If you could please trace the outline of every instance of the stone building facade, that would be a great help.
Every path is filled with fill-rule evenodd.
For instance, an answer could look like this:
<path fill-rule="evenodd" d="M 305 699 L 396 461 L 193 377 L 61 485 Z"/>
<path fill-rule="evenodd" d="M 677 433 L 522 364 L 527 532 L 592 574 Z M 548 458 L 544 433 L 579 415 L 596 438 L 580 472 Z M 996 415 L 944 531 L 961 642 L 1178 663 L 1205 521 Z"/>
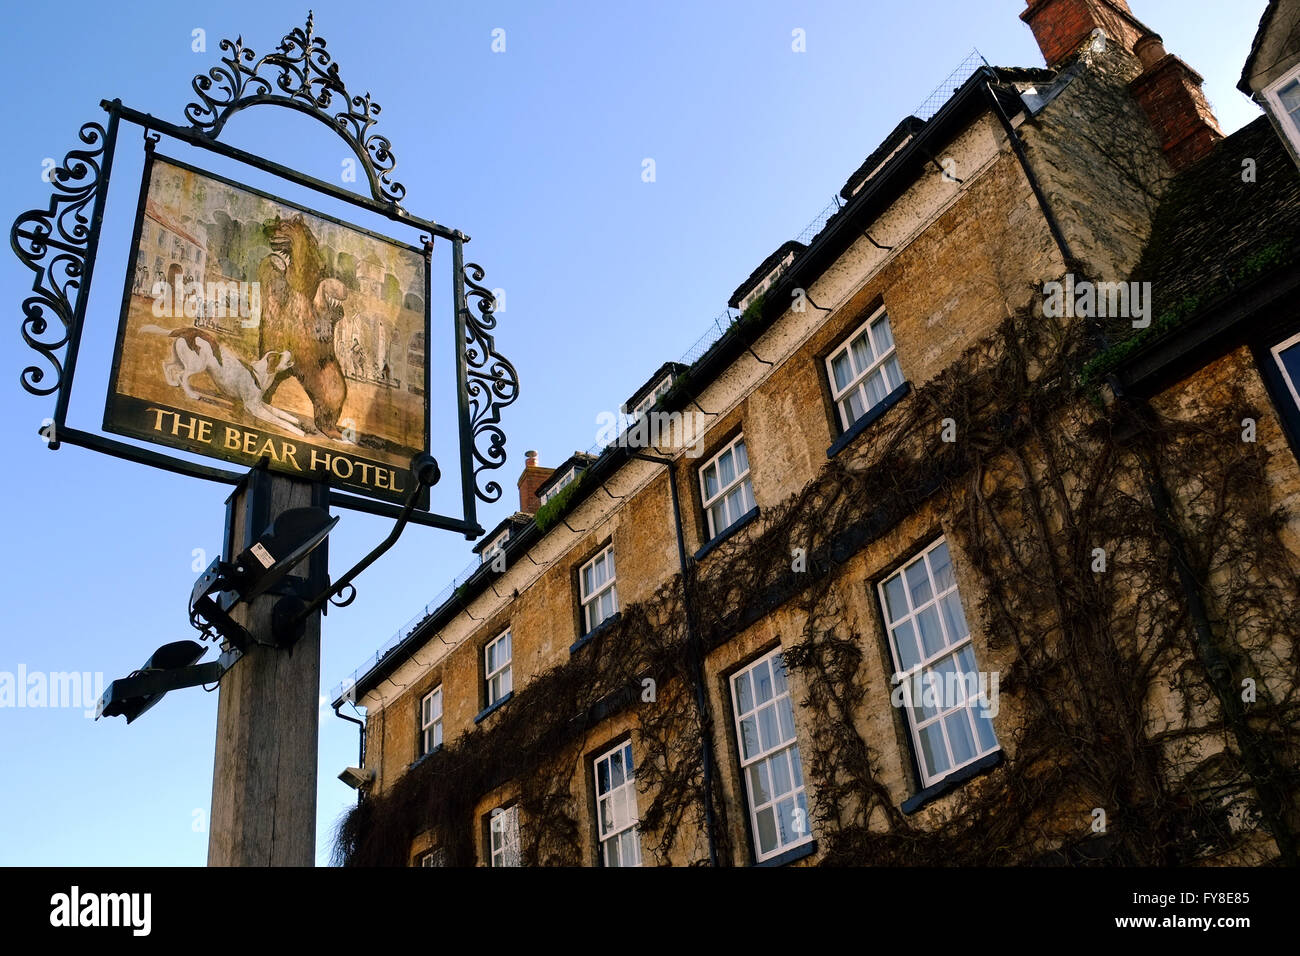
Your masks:
<path fill-rule="evenodd" d="M 365 794 L 339 831 L 338 858 L 351 864 L 794 865 L 859 863 L 1295 862 L 1300 538 L 1297 410 L 1272 347 L 1300 323 L 1284 306 L 1300 246 L 1300 178 L 1263 120 L 1225 139 L 1200 93 L 1199 78 L 1118 0 L 1031 0 L 1025 13 L 1049 67 L 977 70 L 932 117 L 908 117 L 844 187 L 845 204 L 806 247 L 783 246 L 748 281 L 769 286 L 649 410 L 665 423 L 655 446 L 615 441 L 543 505 L 536 494 L 551 476 L 531 458 L 520 479 L 521 509 L 490 534 L 494 556 L 334 703 L 364 706 Z M 1218 228 L 1228 239 L 1213 257 L 1200 245 Z"/>

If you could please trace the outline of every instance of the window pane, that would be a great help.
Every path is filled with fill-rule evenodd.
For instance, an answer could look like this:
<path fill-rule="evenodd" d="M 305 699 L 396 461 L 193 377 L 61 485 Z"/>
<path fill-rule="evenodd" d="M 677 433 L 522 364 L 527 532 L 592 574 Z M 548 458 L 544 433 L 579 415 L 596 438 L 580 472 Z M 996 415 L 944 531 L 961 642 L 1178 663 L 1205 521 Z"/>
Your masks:
<path fill-rule="evenodd" d="M 912 704 L 917 715 L 916 719 L 922 721 L 938 716 L 940 709 L 939 705 L 942 699 L 942 685 L 932 670 L 925 670 L 907 682 L 907 690 L 913 695 Z"/>
<path fill-rule="evenodd" d="M 727 528 L 728 522 L 726 518 L 725 502 L 719 501 L 708 510 L 712 521 L 712 533 L 715 537 Z"/>
<path fill-rule="evenodd" d="M 882 355 L 893 347 L 892 331 L 889 319 L 887 315 L 877 320 L 870 329 L 875 343 L 877 355 Z"/>
<path fill-rule="evenodd" d="M 903 378 L 897 357 L 891 357 L 885 362 L 883 367 L 885 371 L 888 388 L 891 392 L 902 384 Z"/>
<path fill-rule="evenodd" d="M 751 671 L 753 677 L 757 704 L 764 704 L 773 697 L 773 685 L 769 668 L 769 662 L 765 660 L 758 663 Z"/>
<path fill-rule="evenodd" d="M 736 470 L 736 474 L 742 474 L 748 470 L 749 465 L 746 446 L 743 440 L 737 443 L 734 450 Z"/>
<path fill-rule="evenodd" d="M 775 706 L 765 706 L 758 713 L 758 718 L 760 734 L 760 743 L 763 751 L 769 750 L 777 745 L 779 741 L 778 721 Z"/>
<path fill-rule="evenodd" d="M 793 812 L 795 805 L 793 797 L 788 797 L 778 802 L 777 807 L 778 822 L 780 838 L 783 845 L 794 842 L 798 837 L 794 830 Z"/>
<path fill-rule="evenodd" d="M 778 655 L 771 660 L 771 667 L 773 676 L 775 693 L 779 695 L 784 693 L 788 690 L 787 671 L 784 662 L 783 655 Z"/>
<path fill-rule="evenodd" d="M 946 710 L 965 702 L 965 696 L 963 692 L 962 683 L 958 676 L 955 656 L 948 656 L 943 658 L 935 664 L 931 671 L 936 679 L 941 709 Z"/>
<path fill-rule="evenodd" d="M 758 752 L 758 737 L 756 720 L 753 716 L 742 719 L 741 724 L 741 739 L 743 758 L 748 759 Z"/>
<path fill-rule="evenodd" d="M 966 708 L 961 708 L 945 718 L 949 741 L 952 748 L 955 763 L 959 765 L 973 760 L 975 756 L 975 745 Z"/>
<path fill-rule="evenodd" d="M 619 853 L 619 845 L 617 839 L 611 839 L 605 843 L 606 855 L 606 865 L 612 867 L 617 867 L 621 865 Z"/>
<path fill-rule="evenodd" d="M 637 833 L 634 828 L 626 831 L 619 838 L 622 861 L 624 866 L 635 866 L 639 861 L 639 847 L 637 843 Z"/>
<path fill-rule="evenodd" d="M 925 767 L 929 776 L 933 777 L 948 770 L 949 764 L 941 731 L 940 724 L 936 722 L 920 730 L 919 734 Z"/>
<path fill-rule="evenodd" d="M 904 585 L 901 575 L 896 575 L 888 580 L 884 587 L 888 617 L 890 623 L 894 623 L 909 613 L 904 590 Z"/>
<path fill-rule="evenodd" d="M 716 495 L 718 490 L 718 484 L 715 464 L 711 464 L 703 470 L 705 498 L 710 499 Z"/>
<path fill-rule="evenodd" d="M 721 455 L 718 461 L 718 473 L 719 481 L 722 487 L 728 487 L 735 479 L 735 468 L 732 453 L 730 450 Z"/>
<path fill-rule="evenodd" d="M 733 681 L 737 709 L 739 713 L 744 714 L 753 709 L 750 676 L 748 671 L 744 671 L 736 676 Z"/>
<path fill-rule="evenodd" d="M 892 634 L 898 658 L 899 672 L 906 672 L 915 666 L 921 660 L 911 622 L 905 622 L 893 629 Z"/>
<path fill-rule="evenodd" d="M 847 421 L 846 427 L 854 422 L 866 412 L 866 406 L 861 388 L 854 388 L 841 403 L 846 415 Z"/>
<path fill-rule="evenodd" d="M 947 627 L 950 640 L 955 642 L 966 637 L 969 632 L 957 590 L 941 598 L 940 605 L 943 612 L 944 622 Z"/>
<path fill-rule="evenodd" d="M 1300 109 L 1300 79 L 1287 84 L 1284 88 L 1279 91 L 1278 96 L 1288 113 L 1294 113 Z"/>
<path fill-rule="evenodd" d="M 611 787 L 616 788 L 623 784 L 625 778 L 624 776 L 621 750 L 611 755 L 609 759 L 611 771 Z"/>
<path fill-rule="evenodd" d="M 780 795 L 787 793 L 793 789 L 786 752 L 777 754 L 771 761 L 771 767 L 773 794 Z"/>
<path fill-rule="evenodd" d="M 940 593 L 955 585 L 955 578 L 953 573 L 950 554 L 945 542 L 934 548 L 928 555 L 936 588 Z"/>
<path fill-rule="evenodd" d="M 497 644 L 493 643 L 487 646 L 485 655 L 486 669 L 489 674 L 493 672 L 497 669 L 495 653 Z"/>
<path fill-rule="evenodd" d="M 756 806 L 770 801 L 772 796 L 769 784 L 769 773 L 766 761 L 761 761 L 755 764 L 751 765 L 749 775 L 752 803 Z"/>
<path fill-rule="evenodd" d="M 916 608 L 930 599 L 932 594 L 924 561 L 919 561 L 908 567 L 905 571 L 912 607 Z"/>
<path fill-rule="evenodd" d="M 777 841 L 775 821 L 772 807 L 766 807 L 757 814 L 758 839 L 760 854 L 767 854 L 778 846 Z"/>
<path fill-rule="evenodd" d="M 832 361 L 832 369 L 837 392 L 846 388 L 854 378 L 847 351 L 836 356 Z"/>
<path fill-rule="evenodd" d="M 625 767 L 628 779 L 632 779 L 634 775 L 634 769 L 632 749 L 631 744 L 627 743 L 624 749 L 624 759 Z"/>
<path fill-rule="evenodd" d="M 790 747 L 789 753 L 795 787 L 803 787 L 803 780 L 799 752 L 797 745 Z"/>
<path fill-rule="evenodd" d="M 877 369 L 865 379 L 865 387 L 867 394 L 867 406 L 873 407 L 885 398 L 889 390 L 885 384 L 882 369 Z"/>
<path fill-rule="evenodd" d="M 874 358 L 868 336 L 869 332 L 865 331 L 853 341 L 851 348 L 857 372 L 860 373 L 872 364 Z"/>
<path fill-rule="evenodd" d="M 780 732 L 780 742 L 786 742 L 794 739 L 794 727 L 792 703 L 789 696 L 785 696 L 778 703 Z"/>
<path fill-rule="evenodd" d="M 917 616 L 916 620 L 925 654 L 927 658 L 943 650 L 945 643 L 940 623 L 938 611 L 934 605 L 930 605 Z"/>
<path fill-rule="evenodd" d="M 754 508 L 756 503 L 753 495 L 752 482 L 748 476 L 742 482 L 742 504 L 741 515 L 745 514 Z"/>
<path fill-rule="evenodd" d="M 996 748 L 997 743 L 992 721 L 988 716 L 982 705 L 978 705 L 972 709 L 971 715 L 975 725 L 981 751 L 990 751 Z"/>
<path fill-rule="evenodd" d="M 512 669 L 508 664 L 503 670 L 500 677 L 501 696 L 503 696 L 512 690 Z"/>

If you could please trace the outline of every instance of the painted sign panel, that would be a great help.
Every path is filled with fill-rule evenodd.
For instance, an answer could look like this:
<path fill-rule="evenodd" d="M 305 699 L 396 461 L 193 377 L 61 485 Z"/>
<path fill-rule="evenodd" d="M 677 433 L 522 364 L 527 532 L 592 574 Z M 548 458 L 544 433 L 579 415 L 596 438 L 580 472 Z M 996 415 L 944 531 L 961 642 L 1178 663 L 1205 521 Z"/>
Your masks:
<path fill-rule="evenodd" d="M 413 481 L 408 468 L 411 456 L 428 448 L 428 264 L 423 250 L 314 212 L 177 161 L 150 154 L 143 181 L 104 420 L 105 430 L 245 465 L 267 458 L 275 471 L 327 479 L 332 485 L 393 502 L 403 500 Z"/>

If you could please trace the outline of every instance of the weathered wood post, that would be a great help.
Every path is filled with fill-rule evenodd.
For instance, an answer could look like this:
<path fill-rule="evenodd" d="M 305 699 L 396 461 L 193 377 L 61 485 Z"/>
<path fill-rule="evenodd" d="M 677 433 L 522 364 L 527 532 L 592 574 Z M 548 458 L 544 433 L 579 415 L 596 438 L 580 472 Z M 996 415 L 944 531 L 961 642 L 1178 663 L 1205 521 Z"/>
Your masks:
<path fill-rule="evenodd" d="M 318 746 L 321 614 L 310 614 L 302 637 L 288 650 L 253 642 L 220 682 L 208 853 L 208 866 L 314 866 Z M 259 467 L 249 472 L 227 500 L 226 560 L 231 560 L 255 540 L 274 518 L 289 508 L 312 506 L 329 507 L 325 485 L 287 477 Z M 231 614 L 257 640 L 272 641 L 272 609 L 283 594 L 305 580 L 291 575 L 270 591 L 236 607 Z M 324 586 L 327 544 L 323 542 L 296 571 Z"/>

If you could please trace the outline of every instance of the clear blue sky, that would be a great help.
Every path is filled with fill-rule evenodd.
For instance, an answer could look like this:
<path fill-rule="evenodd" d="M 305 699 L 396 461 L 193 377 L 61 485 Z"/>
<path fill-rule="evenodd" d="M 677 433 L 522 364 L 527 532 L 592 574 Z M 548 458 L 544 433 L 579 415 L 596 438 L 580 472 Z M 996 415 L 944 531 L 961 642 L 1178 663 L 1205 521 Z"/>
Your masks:
<path fill-rule="evenodd" d="M 1018 0 L 904 2 L 534 3 L 318 3 L 315 21 L 351 90 L 371 92 L 384 110 L 378 127 L 391 138 L 411 211 L 470 233 L 469 254 L 507 294 L 498 343 L 521 371 L 523 397 L 508 412 L 507 497 L 481 516 L 488 528 L 512 509 L 523 450 L 536 447 L 547 465 L 594 443 L 597 413 L 616 408 L 662 362 L 682 355 L 756 264 L 810 221 L 883 137 L 976 46 L 995 65 L 1042 65 Z M 69 446 L 51 454 L 36 433 L 54 403 L 22 392 L 17 375 L 32 357 L 19 338 L 20 306 L 33 276 L 8 254 L 0 269 L 9 332 L 0 337 L 3 552 L 0 556 L 0 670 L 130 672 L 160 643 L 191 637 L 185 611 L 196 548 L 217 554 L 227 487 L 169 475 Z M 0 864 L 203 864 L 211 784 L 217 696 L 196 689 L 174 693 L 129 728 L 120 720 L 90 722 L 76 709 L 0 709 Z M 102 118 L 102 97 L 181 123 L 193 75 L 217 63 L 217 39 L 239 33 L 260 55 L 305 18 L 306 3 L 237 0 L 202 8 L 156 2 L 119 6 L 74 0 L 53 16 L 47 3 L 9 7 L 0 47 L 8 86 L 0 202 L 6 220 L 48 201 L 41 160 L 64 157 L 81 123 Z M 445 532 L 416 527 L 360 581 L 357 602 L 325 620 L 323 695 L 387 639 L 470 559 L 469 544 Z M 1259 114 L 1234 87 L 1265 1 L 1132 0 L 1133 11 L 1206 78 L 1207 92 L 1228 132 Z M 140 130 L 125 126 L 69 424 L 94 430 L 101 411 L 140 167 Z M 288 111 L 262 108 L 233 119 L 222 139 L 337 181 L 345 147 L 321 126 Z M 322 708 L 317 857 L 327 859 L 334 821 L 355 799 L 335 775 L 355 759 L 357 731 Z M 388 522 L 345 511 L 332 541 L 332 569 L 337 575 L 387 533 Z M 291 187 L 251 176 L 255 183 L 328 212 L 340 209 Z M 434 300 L 434 342 L 450 338 L 445 298 Z M 493 29 L 505 29 L 506 52 L 491 52 Z M 191 51 L 194 29 L 206 30 L 207 52 Z M 795 28 L 806 31 L 806 53 L 790 50 Z M 656 182 L 641 181 L 645 157 L 656 160 Z M 435 431 L 450 413 L 434 407 Z"/>

